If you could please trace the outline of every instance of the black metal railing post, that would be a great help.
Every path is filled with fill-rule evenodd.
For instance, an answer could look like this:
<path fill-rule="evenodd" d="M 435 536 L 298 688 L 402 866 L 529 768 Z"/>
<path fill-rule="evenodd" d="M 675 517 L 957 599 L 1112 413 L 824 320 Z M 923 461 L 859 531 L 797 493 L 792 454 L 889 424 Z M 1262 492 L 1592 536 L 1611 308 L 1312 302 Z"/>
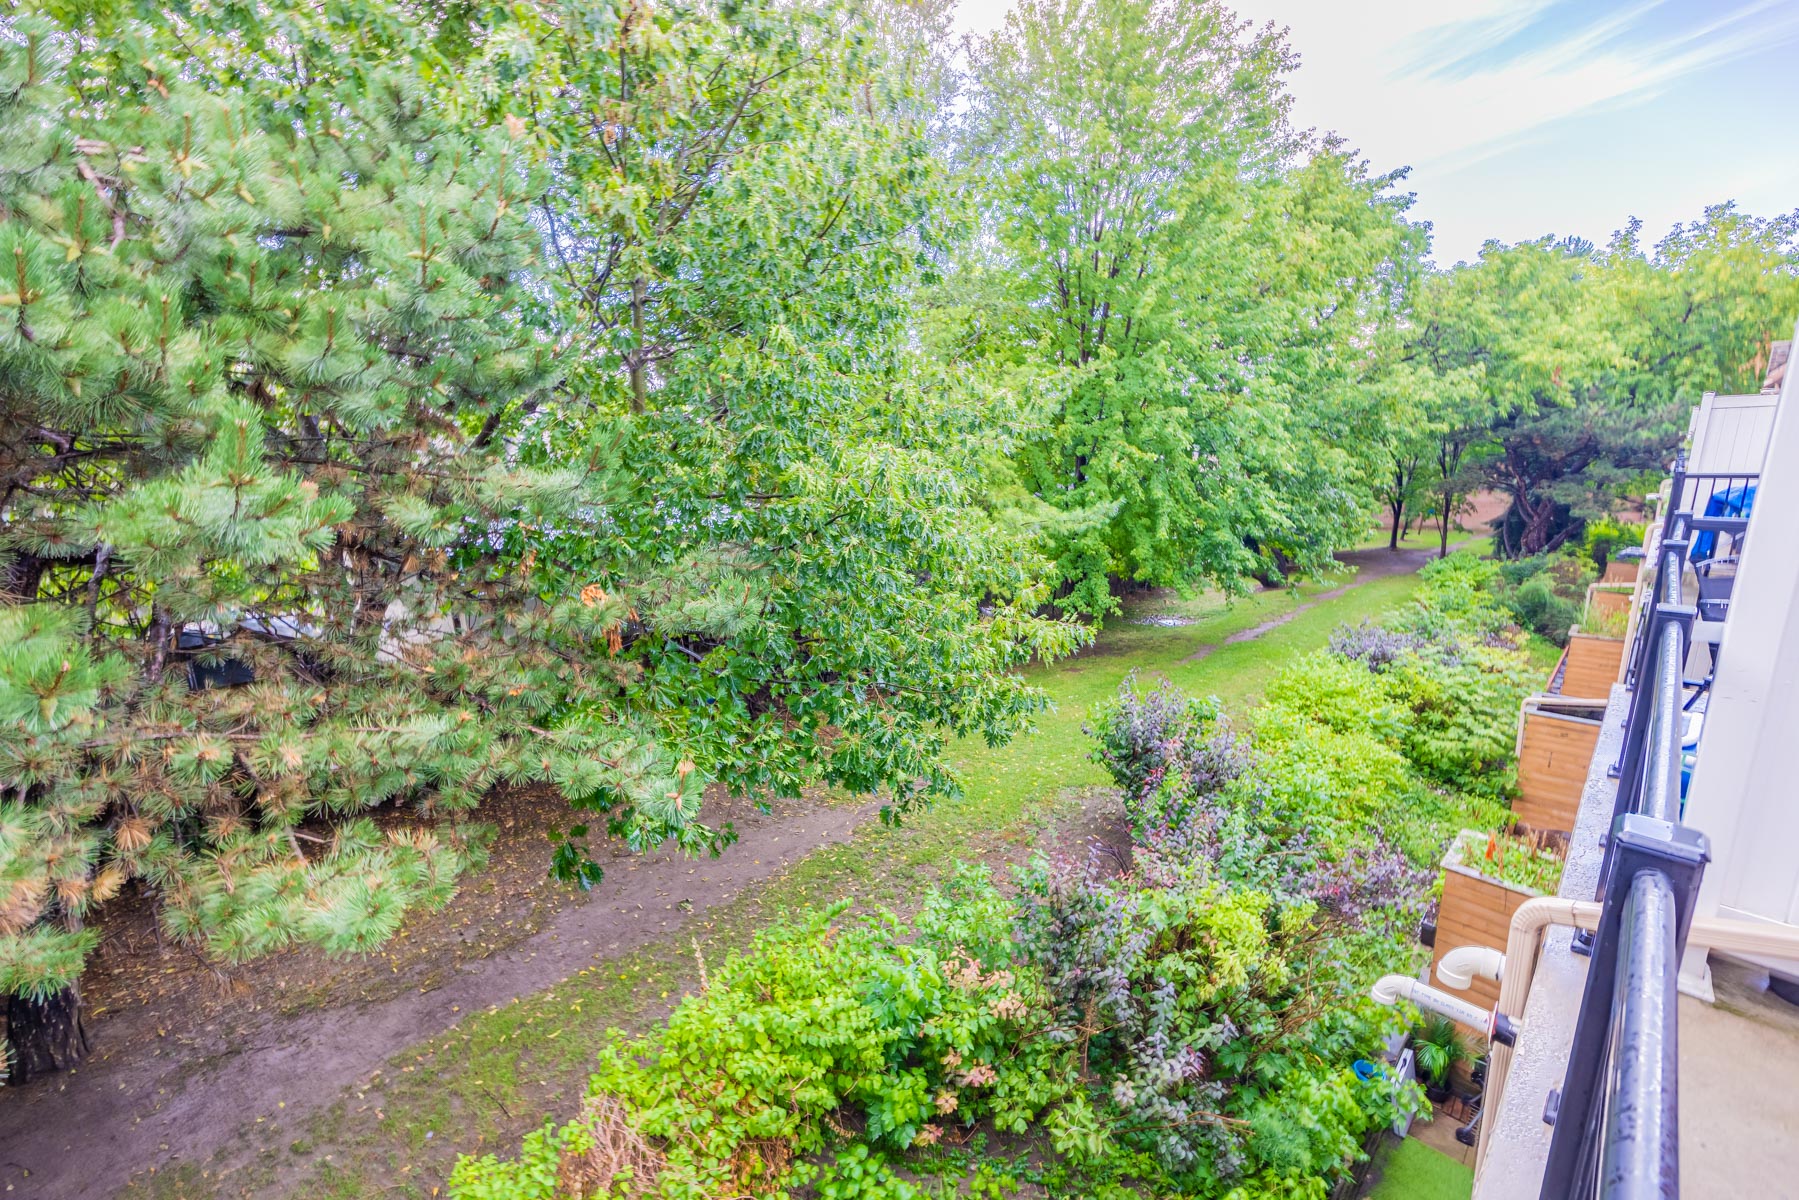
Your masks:
<path fill-rule="evenodd" d="M 1663 513 L 1663 538 L 1669 536 L 1674 515 L 1686 509 L 1684 493 L 1687 479 L 1685 453 L 1683 449 L 1677 454 L 1671 473 L 1671 486 L 1666 508 Z"/>
<path fill-rule="evenodd" d="M 1679 604 L 1683 596 L 1684 574 L 1690 542 L 1686 536 L 1686 515 L 1681 513 L 1673 525 L 1673 534 L 1659 541 L 1654 562 L 1654 577 L 1648 592 L 1648 606 L 1638 625 L 1629 652 L 1624 681 L 1627 687 L 1635 687 L 1649 658 L 1651 641 L 1649 631 L 1655 612 L 1665 604 Z M 1679 563 L 1669 564 L 1669 557 L 1678 554 Z"/>
<path fill-rule="evenodd" d="M 1595 898 L 1602 902 L 1596 929 L 1575 939 L 1575 950 L 1591 956 L 1561 1088 L 1551 1094 L 1543 1119 L 1553 1127 L 1539 1200 L 1674 1200 L 1679 1196 L 1677 995 L 1679 970 L 1710 850 L 1704 834 L 1682 826 L 1681 772 L 1687 666 L 1699 606 L 1685 604 L 1685 575 L 1698 538 L 1731 538 L 1741 552 L 1758 475 L 1688 473 L 1684 456 L 1677 458 L 1644 607 L 1626 665 L 1625 681 L 1630 693 L 1621 752 L 1609 772 L 1619 780 Z M 1710 621 L 1727 611 L 1728 591 L 1715 588 L 1709 600 L 1701 579 L 1700 594 Z M 1700 546 L 1702 558 L 1716 551 L 1717 545 Z M 1693 516 L 1699 506 L 1716 512 Z"/>
<path fill-rule="evenodd" d="M 1658 870 L 1643 870 L 1633 877 L 1623 911 L 1608 1054 L 1610 1061 L 1600 1135 L 1599 1195 L 1623 1199 L 1679 1195 L 1677 978 L 1680 958 L 1679 915 L 1682 907 L 1666 874 Z"/>
<path fill-rule="evenodd" d="M 1710 847 L 1703 834 L 1663 819 L 1629 812 L 1618 817 L 1611 836 L 1608 884 L 1563 1085 L 1555 1099 L 1552 1136 L 1540 1200 L 1641 1200 L 1678 1194 L 1676 1125 L 1677 1032 L 1672 994 Z"/>
<path fill-rule="evenodd" d="M 1633 810 L 1650 713 L 1665 698 L 1663 694 L 1668 685 L 1674 689 L 1673 708 L 1678 712 L 1686 651 L 1690 647 L 1696 608 L 1682 603 L 1687 542 L 1677 539 L 1663 544 L 1658 553 L 1650 604 L 1639 625 L 1637 645 L 1633 649 L 1634 662 L 1626 676 L 1631 695 L 1625 725 L 1626 735 L 1612 772 L 1620 781 L 1613 814 Z M 1652 670 L 1667 665 L 1677 640 L 1679 659 L 1668 678 L 1662 678 L 1660 687 L 1644 685 Z"/>

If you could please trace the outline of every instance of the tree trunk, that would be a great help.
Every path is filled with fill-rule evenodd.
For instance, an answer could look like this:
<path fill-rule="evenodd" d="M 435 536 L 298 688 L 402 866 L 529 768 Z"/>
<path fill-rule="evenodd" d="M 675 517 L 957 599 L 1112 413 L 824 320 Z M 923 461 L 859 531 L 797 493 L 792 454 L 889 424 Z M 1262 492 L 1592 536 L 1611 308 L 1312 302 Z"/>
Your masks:
<path fill-rule="evenodd" d="M 90 1048 L 83 1020 L 81 1000 L 77 989 L 71 985 L 40 1001 L 16 994 L 7 999 L 7 1034 L 10 1082 L 22 1083 L 42 1075 L 68 1070 L 84 1059 Z"/>
<path fill-rule="evenodd" d="M 1439 495 L 1441 501 L 1435 522 L 1437 526 L 1440 541 L 1439 558 L 1447 557 L 1448 535 L 1454 509 L 1452 490 L 1445 479 L 1444 491 Z"/>
<path fill-rule="evenodd" d="M 631 406 L 633 414 L 642 415 L 646 409 L 647 387 L 644 341 L 644 310 L 646 294 L 646 279 L 640 276 L 632 281 L 632 327 L 634 346 L 630 359 L 630 370 Z"/>
<path fill-rule="evenodd" d="M 36 599 L 46 560 L 34 555 L 17 553 L 0 568 L 0 595 L 16 603 L 29 603 Z"/>

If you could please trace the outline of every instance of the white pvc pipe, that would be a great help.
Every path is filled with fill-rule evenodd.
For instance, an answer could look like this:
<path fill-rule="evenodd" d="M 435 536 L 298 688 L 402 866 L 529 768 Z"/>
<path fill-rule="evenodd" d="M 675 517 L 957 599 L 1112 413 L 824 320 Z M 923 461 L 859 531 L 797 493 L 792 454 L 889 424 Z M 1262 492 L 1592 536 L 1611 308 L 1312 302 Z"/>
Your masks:
<path fill-rule="evenodd" d="M 1455 990 L 1465 990 L 1470 987 L 1476 977 L 1497 981 L 1503 981 L 1506 956 L 1499 950 L 1482 946 L 1459 946 L 1447 951 L 1435 968 L 1436 977 L 1443 986 Z"/>
<path fill-rule="evenodd" d="M 1406 1000 L 1425 1010 L 1438 1013 L 1475 1028 L 1491 1031 L 1493 1019 L 1492 1012 L 1459 998 L 1433 988 L 1414 977 L 1394 974 L 1382 977 L 1371 989 L 1372 998 L 1382 1004 L 1391 1005 L 1401 1000 Z"/>
<path fill-rule="evenodd" d="M 1542 896 L 1525 902 L 1514 912 L 1503 957 L 1500 998 L 1495 1012 L 1520 1021 L 1529 992 L 1544 931 L 1552 925 L 1595 930 L 1602 907 L 1601 903 Z M 1799 926 L 1717 918 L 1695 918 L 1689 931 L 1688 944 L 1733 953 L 1799 960 Z M 1479 1172 L 1496 1119 L 1513 1049 L 1496 1043 L 1490 1047 L 1479 1148 L 1475 1167 Z M 1444 963 L 1460 951 L 1460 947 L 1445 954 Z"/>
<path fill-rule="evenodd" d="M 1602 907 L 1598 902 L 1572 900 L 1559 897 L 1536 897 L 1521 904 L 1511 918 L 1504 961 L 1506 965 L 1496 1012 L 1521 1020 L 1533 977 L 1543 932 L 1552 925 L 1595 929 Z M 1477 1174 L 1485 1154 L 1493 1128 L 1498 1124 L 1498 1110 L 1512 1053 L 1510 1046 L 1491 1044 L 1482 1107 L 1483 1114 L 1476 1164 Z"/>

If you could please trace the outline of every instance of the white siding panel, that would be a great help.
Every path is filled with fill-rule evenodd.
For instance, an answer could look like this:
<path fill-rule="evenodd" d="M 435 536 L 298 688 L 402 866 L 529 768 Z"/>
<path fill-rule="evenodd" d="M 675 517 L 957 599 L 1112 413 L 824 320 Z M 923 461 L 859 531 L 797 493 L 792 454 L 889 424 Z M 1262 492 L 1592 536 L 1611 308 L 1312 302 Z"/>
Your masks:
<path fill-rule="evenodd" d="M 1777 396 L 1716 396 L 1696 424 L 1688 467 L 1692 472 L 1755 472 L 1760 470 L 1771 436 Z"/>
<path fill-rule="evenodd" d="M 1780 411 L 1779 419 L 1773 397 L 1715 397 L 1695 440 L 1693 471 L 1762 471 L 1743 560 L 1724 632 L 1703 738 L 1688 796 L 1683 820 L 1712 838 L 1713 859 L 1704 877 L 1700 915 L 1723 911 L 1799 925 L 1799 413 Z M 1779 411 L 1799 402 L 1799 372 L 1789 373 Z"/>

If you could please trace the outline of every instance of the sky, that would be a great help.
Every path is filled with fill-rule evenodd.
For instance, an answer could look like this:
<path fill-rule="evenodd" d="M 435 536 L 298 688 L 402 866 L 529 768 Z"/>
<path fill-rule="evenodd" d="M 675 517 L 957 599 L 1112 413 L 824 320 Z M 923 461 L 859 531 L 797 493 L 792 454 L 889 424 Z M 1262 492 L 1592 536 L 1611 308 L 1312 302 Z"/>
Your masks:
<path fill-rule="evenodd" d="M 1411 167 L 1404 189 L 1417 193 L 1412 216 L 1433 224 L 1433 258 L 1442 265 L 1476 257 L 1484 241 L 1577 235 L 1602 243 L 1632 215 L 1641 218 L 1651 241 L 1725 199 L 1762 217 L 1799 209 L 1799 0 L 1234 0 L 1244 18 L 1285 26 L 1302 63 L 1290 82 L 1297 125 L 1340 134 L 1380 171 Z M 956 19 L 963 30 L 983 35 L 999 25 L 1012 0 L 960 0 Z"/>

